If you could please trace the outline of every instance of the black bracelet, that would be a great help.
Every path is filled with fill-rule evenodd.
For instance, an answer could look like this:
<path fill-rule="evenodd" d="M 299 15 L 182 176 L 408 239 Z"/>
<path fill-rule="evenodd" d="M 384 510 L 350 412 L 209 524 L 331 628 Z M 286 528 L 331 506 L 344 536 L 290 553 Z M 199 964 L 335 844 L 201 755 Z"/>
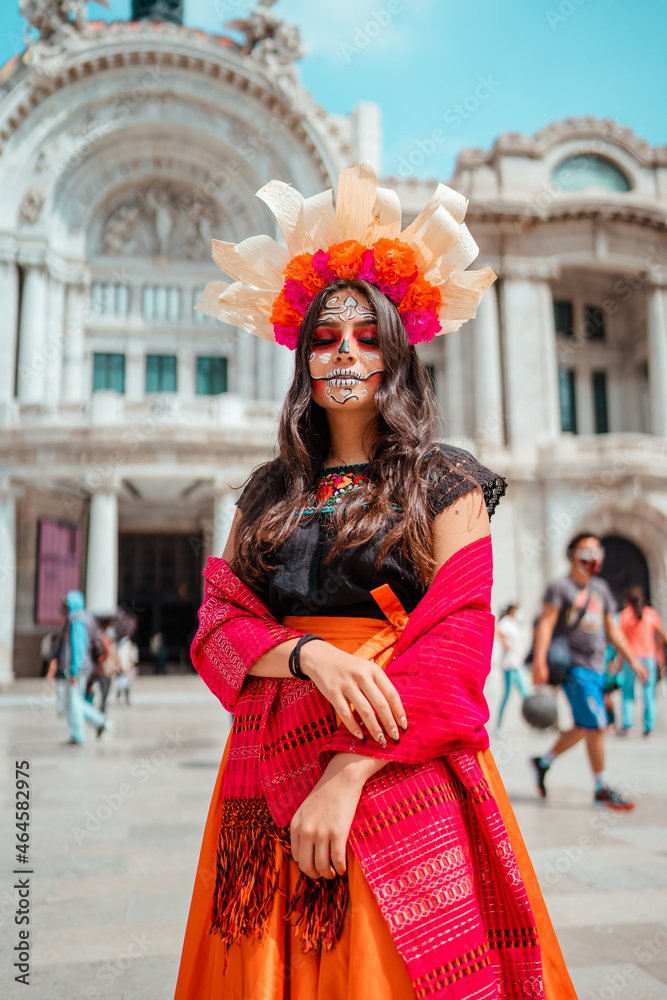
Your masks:
<path fill-rule="evenodd" d="M 306 643 L 312 640 L 321 640 L 321 637 L 311 634 L 306 634 L 300 638 L 291 652 L 289 658 L 288 667 L 291 674 L 296 678 L 303 680 L 307 680 L 311 679 L 302 671 L 300 664 L 300 654 L 302 646 Z"/>

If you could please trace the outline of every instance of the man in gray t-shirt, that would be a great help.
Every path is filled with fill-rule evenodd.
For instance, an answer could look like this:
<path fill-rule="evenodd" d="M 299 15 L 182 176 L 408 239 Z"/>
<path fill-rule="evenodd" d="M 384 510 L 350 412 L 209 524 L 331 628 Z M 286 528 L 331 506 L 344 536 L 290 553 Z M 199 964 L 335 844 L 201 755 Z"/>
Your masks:
<path fill-rule="evenodd" d="M 563 682 L 563 689 L 572 709 L 574 725 L 570 731 L 563 733 L 549 752 L 540 757 L 532 758 L 538 792 L 542 798 L 546 797 L 545 776 L 554 759 L 584 738 L 595 782 L 594 804 L 620 810 L 632 809 L 636 804 L 624 798 L 608 786 L 604 769 L 604 737 L 607 721 L 604 703 L 604 674 L 607 644 L 612 642 L 641 679 L 647 672 L 630 652 L 624 636 L 614 623 L 615 601 L 605 581 L 598 576 L 605 555 L 598 537 L 590 533 L 581 533 L 571 541 L 567 553 L 571 563 L 570 574 L 549 584 L 545 593 L 542 612 L 535 633 L 533 665 L 533 679 L 536 686 L 547 683 L 549 675 L 548 660 L 555 654 L 556 639 L 560 639 L 561 657 L 564 653 L 569 663 Z"/>
<path fill-rule="evenodd" d="M 547 586 L 543 601 L 544 605 L 560 609 L 553 631 L 553 636 L 560 635 L 566 636 L 572 665 L 589 668 L 600 674 L 604 673 L 606 653 L 608 643 L 605 625 L 606 616 L 615 614 L 616 603 L 606 581 L 593 575 L 585 586 L 570 575 L 554 581 Z"/>

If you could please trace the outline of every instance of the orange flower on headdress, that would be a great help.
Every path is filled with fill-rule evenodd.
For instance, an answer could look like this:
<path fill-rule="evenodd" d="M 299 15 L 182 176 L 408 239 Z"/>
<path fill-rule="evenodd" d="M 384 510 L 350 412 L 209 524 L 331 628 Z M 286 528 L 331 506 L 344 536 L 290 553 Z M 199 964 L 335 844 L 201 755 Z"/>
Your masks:
<path fill-rule="evenodd" d="M 286 279 L 293 279 L 301 283 L 311 296 L 315 296 L 321 289 L 324 285 L 321 279 L 312 266 L 313 253 L 304 253 L 296 256 L 290 260 L 284 271 L 284 275 Z"/>
<path fill-rule="evenodd" d="M 373 250 L 375 262 L 375 270 L 377 274 L 379 283 L 390 285 L 395 284 L 401 279 L 412 279 L 417 269 L 414 252 L 410 246 L 397 239 L 382 238 L 373 243 Z"/>
<path fill-rule="evenodd" d="M 328 248 L 329 260 L 329 267 L 340 277 L 349 280 L 355 279 L 362 265 L 363 254 L 365 249 L 357 240 L 348 240 L 338 244 L 335 244 Z"/>
<path fill-rule="evenodd" d="M 399 312 L 406 312 L 410 310 L 422 312 L 431 311 L 437 313 L 441 305 L 441 291 L 425 279 L 422 275 L 418 275 L 410 285 L 399 307 Z"/>
<path fill-rule="evenodd" d="M 284 327 L 299 329 L 303 320 L 303 316 L 287 302 L 282 294 L 275 299 L 272 310 L 270 320 L 272 324 Z"/>

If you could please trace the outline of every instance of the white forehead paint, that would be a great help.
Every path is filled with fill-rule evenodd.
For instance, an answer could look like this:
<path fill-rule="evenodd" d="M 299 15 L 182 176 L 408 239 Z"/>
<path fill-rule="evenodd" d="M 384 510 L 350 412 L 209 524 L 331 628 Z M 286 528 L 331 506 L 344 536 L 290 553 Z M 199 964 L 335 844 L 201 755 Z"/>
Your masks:
<path fill-rule="evenodd" d="M 341 321 L 348 321 L 358 318 L 370 321 L 375 323 L 376 318 L 375 311 L 366 306 L 360 304 L 358 300 L 350 293 L 343 299 L 342 295 L 337 294 L 332 296 L 327 300 L 319 318 L 320 320 L 331 319 L 335 319 Z"/>

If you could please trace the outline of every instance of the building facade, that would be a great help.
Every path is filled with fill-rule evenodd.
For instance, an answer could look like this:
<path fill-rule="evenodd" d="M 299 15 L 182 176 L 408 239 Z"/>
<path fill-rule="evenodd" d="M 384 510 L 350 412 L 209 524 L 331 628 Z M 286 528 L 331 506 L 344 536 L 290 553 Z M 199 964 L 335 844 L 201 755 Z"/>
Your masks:
<path fill-rule="evenodd" d="M 201 596 L 201 570 L 205 556 L 222 552 L 239 485 L 273 448 L 276 414 L 292 368 L 290 352 L 202 316 L 192 308 L 203 285 L 220 274 L 210 259 L 210 237 L 233 241 L 274 229 L 275 223 L 255 192 L 273 176 L 291 182 L 307 196 L 334 184 L 340 168 L 368 159 L 381 173 L 381 130 L 378 108 L 362 103 L 346 118 L 326 114 L 302 87 L 293 64 L 301 52 L 298 32 L 260 5 L 242 26 L 246 44 L 184 28 L 178 21 L 153 18 L 150 3 L 130 23 L 71 23 L 53 0 L 54 18 L 35 42 L 0 71 L 0 573 L 0 682 L 38 671 L 40 637 L 57 626 L 59 595 L 67 586 L 82 586 L 90 609 L 102 615 L 121 602 L 137 614 L 142 651 L 155 631 L 164 631 L 171 657 L 185 659 Z M 443 413 L 444 434 L 508 476 L 512 488 L 495 517 L 496 601 L 517 600 L 532 614 L 546 579 L 561 568 L 565 541 L 584 523 L 605 535 L 615 587 L 627 578 L 647 584 L 658 607 L 667 608 L 667 305 L 667 149 L 655 149 L 611 123 L 582 119 L 553 124 L 532 138 L 502 134 L 491 151 L 469 150 L 461 155 L 451 185 L 470 197 L 468 220 L 482 251 L 477 266 L 491 265 L 499 277 L 473 323 L 420 349 L 432 370 Z M 398 190 L 408 223 L 424 205 L 436 184 L 387 178 Z"/>

